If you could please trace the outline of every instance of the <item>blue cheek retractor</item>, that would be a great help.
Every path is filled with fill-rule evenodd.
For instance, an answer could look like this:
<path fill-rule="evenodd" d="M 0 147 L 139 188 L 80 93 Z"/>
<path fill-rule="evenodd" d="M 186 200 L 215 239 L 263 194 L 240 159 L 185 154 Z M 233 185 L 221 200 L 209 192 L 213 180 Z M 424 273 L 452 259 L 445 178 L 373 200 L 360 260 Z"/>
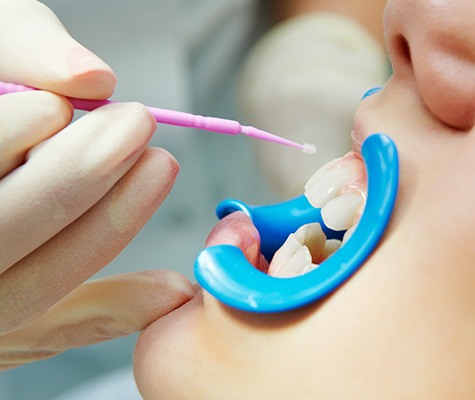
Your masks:
<path fill-rule="evenodd" d="M 195 278 L 200 285 L 224 304 L 244 311 L 265 313 L 286 311 L 306 305 L 319 299 L 334 290 L 346 280 L 358 269 L 371 253 L 381 238 L 389 221 L 396 200 L 399 170 L 396 144 L 385 134 L 374 134 L 366 139 L 362 147 L 362 155 L 366 166 L 368 182 L 368 191 L 365 209 L 354 233 L 339 250 L 313 270 L 303 275 L 289 278 L 279 278 L 270 276 L 258 270 L 249 263 L 240 249 L 231 245 L 219 245 L 206 248 L 198 256 L 195 262 Z M 220 219 L 235 211 L 243 211 L 249 216 L 259 232 L 261 239 L 261 251 L 269 261 L 273 254 L 285 241 L 289 235 L 306 223 L 319 222 L 328 238 L 341 238 L 344 232 L 336 232 L 327 228 L 322 221 L 320 210 L 311 206 L 304 195 L 283 203 L 265 206 L 248 206 L 237 200 L 225 200 L 218 205 L 217 214 Z"/>

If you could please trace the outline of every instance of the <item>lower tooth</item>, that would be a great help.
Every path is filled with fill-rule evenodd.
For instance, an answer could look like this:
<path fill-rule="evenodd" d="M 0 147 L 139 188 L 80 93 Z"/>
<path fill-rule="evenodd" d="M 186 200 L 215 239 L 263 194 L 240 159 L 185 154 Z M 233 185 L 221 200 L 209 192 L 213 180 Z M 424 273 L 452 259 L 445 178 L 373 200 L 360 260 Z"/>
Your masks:
<path fill-rule="evenodd" d="M 310 252 L 306 246 L 299 244 L 298 249 L 294 249 L 296 239 L 294 235 L 290 235 L 288 240 L 286 242 L 276 253 L 269 267 L 268 274 L 276 277 L 285 278 L 300 275 L 307 265 L 311 264 L 312 258 Z"/>
<path fill-rule="evenodd" d="M 342 247 L 349 239 L 352 235 L 356 229 L 357 225 L 354 225 L 346 231 L 343 237 L 342 244 L 341 243 Z"/>
<path fill-rule="evenodd" d="M 315 269 L 320 265 L 316 264 L 312 264 L 314 263 L 307 265 L 307 267 L 306 267 L 302 270 L 300 274 L 302 275 L 314 270 Z"/>
<path fill-rule="evenodd" d="M 323 257 L 324 260 L 328 258 L 334 253 L 341 247 L 342 243 L 340 240 L 334 239 L 330 239 L 326 241 L 324 248 L 323 255 L 322 253 Z"/>
<path fill-rule="evenodd" d="M 280 270 L 281 274 L 280 277 L 289 277 L 296 276 L 300 275 L 305 268 L 312 262 L 312 256 L 306 246 L 302 246 L 287 263 L 287 268 L 283 268 Z"/>
<path fill-rule="evenodd" d="M 346 230 L 355 224 L 355 220 L 358 216 L 361 208 L 363 205 L 363 197 L 357 193 L 348 193 L 339 196 L 331 200 L 326 204 L 325 204 L 321 210 L 322 217 L 325 225 L 332 229 L 337 231 Z"/>
<path fill-rule="evenodd" d="M 289 261 L 297 251 L 301 248 L 302 244 L 295 235 L 291 233 L 283 245 L 276 251 L 269 266 L 268 274 L 274 276 L 280 276 L 280 272 L 283 268 L 285 270 L 286 266 Z"/>
<path fill-rule="evenodd" d="M 311 223 L 302 226 L 295 232 L 295 236 L 297 237 L 301 244 L 304 244 L 309 250 L 312 256 L 313 260 L 322 258 L 322 254 L 326 241 L 326 237 L 319 223 Z"/>
<path fill-rule="evenodd" d="M 314 269 L 318 266 L 314 263 L 322 261 L 339 248 L 339 240 L 326 240 L 326 236 L 323 232 L 319 223 L 312 223 L 300 227 L 295 233 L 290 235 L 284 244 L 275 254 L 269 266 L 268 274 L 277 277 L 290 277 L 300 275 Z"/>

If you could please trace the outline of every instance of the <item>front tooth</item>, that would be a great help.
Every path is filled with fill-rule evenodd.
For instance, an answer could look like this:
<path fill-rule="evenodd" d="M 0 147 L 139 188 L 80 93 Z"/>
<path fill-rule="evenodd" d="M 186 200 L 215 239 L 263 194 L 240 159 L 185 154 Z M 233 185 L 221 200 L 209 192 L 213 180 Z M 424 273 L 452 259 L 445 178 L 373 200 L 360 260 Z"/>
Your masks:
<path fill-rule="evenodd" d="M 286 261 L 285 265 L 280 268 L 275 274 L 274 276 L 282 278 L 297 276 L 302 274 L 308 266 L 312 264 L 312 256 L 310 252 L 306 246 L 301 246 L 294 254 L 290 259 Z"/>
<path fill-rule="evenodd" d="M 312 257 L 310 252 L 307 247 L 302 244 L 294 234 L 291 234 L 283 245 L 275 254 L 269 266 L 268 274 L 277 277 L 289 277 L 299 275 L 306 266 L 312 262 Z"/>
<path fill-rule="evenodd" d="M 346 230 L 355 224 L 355 221 L 360 214 L 361 209 L 363 205 L 363 197 L 357 193 L 346 193 L 331 200 L 322 207 L 321 212 L 322 218 L 326 226 L 337 231 Z"/>
<path fill-rule="evenodd" d="M 295 233 L 290 235 L 284 244 L 275 254 L 269 267 L 268 274 L 277 277 L 289 277 L 302 274 L 312 263 L 312 258 L 315 259 L 315 255 L 321 259 L 324 250 L 326 239 L 325 235 L 322 230 L 320 224 L 316 223 L 301 226 Z"/>
<path fill-rule="evenodd" d="M 302 244 L 294 234 L 290 234 L 285 242 L 276 252 L 273 257 L 269 266 L 268 273 L 269 275 L 278 276 L 281 269 L 285 269 L 287 263 L 292 257 L 302 246 Z"/>
<path fill-rule="evenodd" d="M 328 170 L 318 171 L 312 176 L 305 186 L 305 191 L 304 193 L 311 205 L 316 208 L 320 208 L 328 201 L 336 197 L 345 184 L 349 181 L 351 177 L 350 173 L 345 167 L 340 166 L 336 168 Z"/>

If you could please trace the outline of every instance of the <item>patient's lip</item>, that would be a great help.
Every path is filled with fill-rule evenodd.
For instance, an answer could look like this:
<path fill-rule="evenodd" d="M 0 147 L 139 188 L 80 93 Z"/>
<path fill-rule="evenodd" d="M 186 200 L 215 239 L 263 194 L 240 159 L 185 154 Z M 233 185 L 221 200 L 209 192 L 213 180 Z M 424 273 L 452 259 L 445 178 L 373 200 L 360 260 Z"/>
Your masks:
<path fill-rule="evenodd" d="M 356 128 L 354 128 L 351 132 L 350 134 L 353 144 L 352 150 L 358 153 L 361 153 L 362 144 L 364 140 L 362 137 L 361 132 L 360 130 L 356 130 Z"/>
<path fill-rule="evenodd" d="M 224 244 L 234 245 L 240 249 L 252 265 L 263 272 L 267 272 L 268 267 L 268 263 L 260 252 L 260 238 L 259 233 L 254 225 L 248 216 L 242 212 L 233 212 L 220 220 L 210 233 L 206 242 L 206 247 Z"/>

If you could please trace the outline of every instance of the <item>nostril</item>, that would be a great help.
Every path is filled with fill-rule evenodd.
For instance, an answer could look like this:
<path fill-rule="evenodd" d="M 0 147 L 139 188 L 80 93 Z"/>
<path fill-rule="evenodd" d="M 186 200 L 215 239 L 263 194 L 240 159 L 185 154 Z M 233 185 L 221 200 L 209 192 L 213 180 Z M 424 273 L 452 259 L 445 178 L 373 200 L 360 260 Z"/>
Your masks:
<path fill-rule="evenodd" d="M 408 41 L 404 35 L 399 35 L 396 40 L 396 48 L 400 56 L 403 61 L 410 65 L 412 64 L 411 51 L 410 46 Z"/>

